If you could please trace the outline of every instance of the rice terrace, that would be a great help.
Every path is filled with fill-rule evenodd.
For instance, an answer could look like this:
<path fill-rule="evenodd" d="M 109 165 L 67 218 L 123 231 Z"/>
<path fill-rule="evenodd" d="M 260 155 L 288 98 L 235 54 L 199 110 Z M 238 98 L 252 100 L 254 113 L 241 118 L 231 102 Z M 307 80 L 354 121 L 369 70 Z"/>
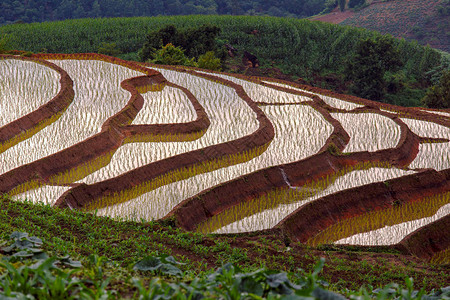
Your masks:
<path fill-rule="evenodd" d="M 6 193 L 17 199 L 26 199 L 68 209 L 94 211 L 100 215 L 136 220 L 172 219 L 177 226 L 186 230 L 207 233 L 238 233 L 269 230 L 278 230 L 294 241 L 314 245 L 335 243 L 340 244 L 393 247 L 436 263 L 449 263 L 450 245 L 450 111 L 400 107 L 279 80 L 200 70 L 195 68 L 156 65 L 127 61 L 99 54 L 36 54 L 31 56 L 0 55 L 0 111 L 0 193 Z"/>

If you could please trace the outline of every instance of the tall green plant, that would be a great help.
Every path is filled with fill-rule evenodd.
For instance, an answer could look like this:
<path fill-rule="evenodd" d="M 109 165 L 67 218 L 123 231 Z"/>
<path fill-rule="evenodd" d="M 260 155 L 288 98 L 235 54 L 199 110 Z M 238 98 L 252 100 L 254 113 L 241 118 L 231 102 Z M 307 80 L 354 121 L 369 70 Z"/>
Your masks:
<path fill-rule="evenodd" d="M 11 36 L 7 34 L 2 34 L 4 35 L 0 35 L 0 54 L 2 53 L 6 53 L 7 51 L 11 49 L 10 43 L 11 37 Z"/>
<path fill-rule="evenodd" d="M 194 59 L 190 59 L 185 56 L 184 50 L 169 43 L 167 45 L 156 51 L 154 55 L 156 57 L 152 60 L 149 61 L 156 64 L 171 65 L 178 65 L 193 66 L 197 66 L 197 65 Z"/>
<path fill-rule="evenodd" d="M 382 100 L 385 93 L 386 83 L 384 80 L 384 74 L 388 71 L 396 71 L 401 67 L 402 63 L 398 49 L 394 45 L 393 40 L 386 36 L 364 39 L 358 45 L 355 54 L 346 66 L 346 75 L 353 83 L 351 88 L 352 92 L 361 97 L 376 100 Z"/>
<path fill-rule="evenodd" d="M 427 107 L 434 108 L 450 108 L 450 70 L 442 72 L 442 76 L 438 84 L 432 86 L 425 96 L 422 101 Z"/>
<path fill-rule="evenodd" d="M 341 11 L 344 11 L 345 10 L 346 0 L 339 0 L 339 6 Z"/>

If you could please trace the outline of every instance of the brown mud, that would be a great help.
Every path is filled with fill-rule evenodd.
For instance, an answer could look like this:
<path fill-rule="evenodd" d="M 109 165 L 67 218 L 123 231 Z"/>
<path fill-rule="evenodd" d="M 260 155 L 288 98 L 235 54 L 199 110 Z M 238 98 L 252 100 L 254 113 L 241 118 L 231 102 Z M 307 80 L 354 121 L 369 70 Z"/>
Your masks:
<path fill-rule="evenodd" d="M 54 70 L 60 74 L 60 89 L 57 95 L 51 99 L 45 104 L 41 106 L 36 110 L 9 123 L 1 127 L 0 128 L 0 154 L 9 148 L 30 137 L 39 131 L 57 120 L 72 102 L 74 97 L 73 83 L 67 72 L 58 66 L 42 59 L 10 55 L 4 55 L 0 54 L 0 60 L 11 59 L 35 62 L 43 65 Z"/>
<path fill-rule="evenodd" d="M 144 91 L 149 90 L 161 90 L 166 84 L 178 89 L 178 86 L 167 82 L 165 78 L 158 72 L 118 59 L 96 54 L 73 55 L 52 55 L 46 54 L 44 58 L 59 59 L 97 59 L 122 65 L 131 68 L 146 72 L 148 76 L 141 76 L 125 80 L 121 83 L 121 87 L 130 92 L 131 96 L 126 106 L 119 112 L 110 118 L 103 124 L 101 132 L 75 145 L 26 165 L 21 166 L 10 171 L 0 175 L 0 193 L 10 193 L 19 187 L 29 185 L 33 187 L 48 184 L 69 184 L 89 174 L 84 174 L 66 179 L 64 175 L 72 170 L 81 168 L 85 165 L 88 165 L 102 157 L 109 157 L 126 140 L 138 141 L 155 135 L 160 136 L 166 134 L 171 135 L 175 134 L 180 141 L 186 136 L 190 139 L 192 135 L 199 135 L 207 130 L 209 126 L 209 120 L 203 108 L 191 93 L 186 93 L 197 113 L 197 119 L 190 123 L 146 125 L 129 125 L 143 106 L 143 98 L 138 90 Z M 106 160 L 99 168 L 108 163 Z M 35 114 L 40 115 L 39 109 Z"/>
<path fill-rule="evenodd" d="M 193 231 L 198 225 L 236 205 L 250 201 L 277 189 L 303 186 L 328 176 L 332 176 L 344 170 L 364 164 L 383 164 L 404 169 L 413 161 L 419 150 L 419 144 L 428 138 L 415 135 L 399 117 L 419 119 L 450 127 L 450 118 L 417 108 L 405 108 L 346 95 L 342 95 L 322 89 L 270 78 L 250 77 L 233 74 L 220 73 L 261 84 L 278 90 L 308 97 L 312 100 L 297 104 L 313 106 L 334 128 L 333 133 L 317 154 L 296 162 L 263 169 L 211 188 L 180 203 L 165 218 L 175 220 L 178 226 Z M 33 59 L 97 59 L 126 66 L 144 72 L 146 76 L 135 77 L 122 82 L 120 86 L 131 93 L 130 100 L 124 108 L 105 122 L 100 133 L 78 144 L 32 163 L 17 168 L 0 176 L 0 193 L 7 193 L 30 182 L 40 185 L 52 183 L 71 184 L 74 178 L 66 182 L 61 179 L 63 174 L 111 154 L 125 142 L 189 140 L 199 138 L 209 127 L 209 120 L 203 108 L 187 89 L 170 83 L 159 73 L 134 63 L 96 54 L 42 54 Z M 280 105 L 284 104 L 258 103 L 249 98 L 241 86 L 213 74 L 196 73 L 194 68 L 166 66 L 164 68 L 188 73 L 232 87 L 257 115 L 259 126 L 257 131 L 239 139 L 167 158 L 130 171 L 119 176 L 93 184 L 78 184 L 59 198 L 55 206 L 77 208 L 101 207 L 131 199 L 125 192 L 140 188 L 142 193 L 185 177 L 177 173 L 196 169 L 198 174 L 224 167 L 243 161 L 241 155 L 257 150 L 257 154 L 265 149 L 274 137 L 274 127 L 257 105 Z M 320 199 L 303 206 L 283 220 L 277 227 L 288 239 L 303 242 L 321 230 L 341 220 L 388 207 L 400 202 L 409 202 L 450 190 L 449 170 L 440 171 L 426 170 L 419 173 L 343 191 Z M 340 123 L 331 116 L 330 112 L 355 113 L 376 113 L 391 119 L 401 127 L 401 136 L 398 145 L 394 148 L 370 152 L 342 153 L 350 138 Z M 187 123 L 144 125 L 130 125 L 143 105 L 143 99 L 140 92 L 162 89 L 166 85 L 182 89 L 191 101 L 197 113 L 197 119 Z M 401 250 L 428 259 L 448 246 L 448 240 L 441 238 L 445 232 L 443 221 L 434 223 L 411 234 L 396 247 Z M 312 92 L 364 106 L 348 111 L 332 107 Z M 279 86 L 261 81 L 286 84 L 302 90 Z M 423 241 L 426 237 L 432 238 L 428 245 Z M 432 230 L 435 235 L 426 234 L 427 230 Z"/>
<path fill-rule="evenodd" d="M 232 157 L 267 147 L 274 137 L 274 130 L 272 124 L 259 107 L 250 99 L 241 86 L 216 76 L 197 73 L 193 71 L 186 71 L 191 74 L 224 84 L 235 89 L 239 97 L 248 104 L 257 115 L 259 127 L 254 133 L 239 139 L 170 157 L 135 169 L 111 179 L 89 185 L 82 184 L 62 195 L 55 205 L 62 207 L 69 206 L 73 208 L 83 208 L 95 206 L 97 208 L 129 200 L 128 191 L 134 196 L 145 193 L 165 184 L 177 181 L 180 175 L 175 172 L 186 172 L 196 168 L 196 174 L 212 171 L 220 167 L 228 166 L 237 163 Z M 165 182 L 152 184 L 151 180 L 165 178 Z"/>

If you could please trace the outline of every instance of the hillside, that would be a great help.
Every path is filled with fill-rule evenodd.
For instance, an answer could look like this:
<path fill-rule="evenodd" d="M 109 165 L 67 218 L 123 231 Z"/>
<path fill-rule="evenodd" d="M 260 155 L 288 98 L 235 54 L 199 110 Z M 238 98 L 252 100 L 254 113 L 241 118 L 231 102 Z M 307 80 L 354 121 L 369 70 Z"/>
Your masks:
<path fill-rule="evenodd" d="M 312 296 L 321 299 L 338 296 L 326 293 L 317 273 L 331 283 L 330 289 L 348 296 L 373 297 L 388 282 L 406 283 L 407 290 L 391 285 L 393 294 L 421 298 L 413 289 L 427 290 L 437 299 L 446 297 L 450 291 L 436 290 L 449 284 L 448 270 L 450 238 L 447 231 L 450 220 L 450 111 L 399 107 L 285 81 L 191 68 L 131 62 L 100 54 L 69 54 L 0 55 L 1 112 L 0 151 L 0 242 L 12 246 L 0 248 L 0 296 L 17 297 L 16 292 L 48 298 L 80 294 L 82 299 L 145 298 L 152 299 L 156 294 L 177 295 L 217 296 L 221 299 L 242 299 L 253 293 L 260 299 L 303 299 L 295 296 Z M 57 274 L 61 281 L 54 285 L 53 274 Z M 327 259 L 315 268 L 320 256 Z M 97 295 L 88 298 L 88 290 Z"/>
<path fill-rule="evenodd" d="M 268 15 L 282 17 L 292 17 L 299 18 L 314 15 L 324 10 L 327 4 L 327 0 L 293 0 L 285 1 L 263 0 L 248 0 L 244 1 L 228 0 L 154 0 L 150 1 L 138 0 L 55 0 L 51 1 L 41 0 L 28 1 L 24 0 L 2 0 L 0 4 L 0 24 L 41 22 L 80 18 L 151 16 L 168 15 L 191 15 L 195 14 L 212 15 Z"/>
<path fill-rule="evenodd" d="M 450 2 L 446 0 L 415 0 L 399 1 L 369 1 L 368 5 L 360 9 L 354 10 L 346 9 L 343 13 L 337 8 L 331 13 L 312 18 L 315 20 L 337 24 L 348 25 L 355 26 L 390 34 L 396 37 L 411 40 L 417 40 L 420 44 L 424 45 L 428 44 L 434 48 L 450 52 Z"/>
<path fill-rule="evenodd" d="M 138 53 L 145 43 L 149 33 L 169 25 L 174 25 L 181 29 L 198 28 L 205 24 L 211 24 L 221 28 L 217 40 L 218 45 L 229 44 L 238 50 L 238 55 L 228 65 L 231 72 L 243 72 L 251 75 L 274 76 L 345 93 L 351 93 L 352 83 L 346 78 L 350 69 L 357 70 L 361 68 L 350 68 L 349 64 L 353 62 L 360 43 L 368 39 L 383 40 L 391 46 L 401 68 L 387 72 L 374 82 L 382 82 L 381 86 L 373 89 L 383 94 L 370 99 L 405 106 L 422 106 L 421 100 L 431 84 L 429 71 L 441 69 L 442 60 L 441 54 L 430 48 L 423 47 L 417 44 L 383 36 L 379 33 L 359 28 L 288 18 L 237 16 L 173 16 L 161 17 L 82 19 L 40 23 L 7 25 L 0 27 L 0 35 L 9 34 L 11 38 L 11 48 L 35 52 L 62 53 L 98 52 L 103 43 L 113 43 L 123 59 L 139 61 Z M 259 61 L 259 68 L 233 68 L 242 63 L 242 55 L 246 50 L 257 57 Z M 372 59 L 389 58 L 381 53 L 380 57 Z M 355 94 L 362 97 L 370 97 L 362 94 Z"/>

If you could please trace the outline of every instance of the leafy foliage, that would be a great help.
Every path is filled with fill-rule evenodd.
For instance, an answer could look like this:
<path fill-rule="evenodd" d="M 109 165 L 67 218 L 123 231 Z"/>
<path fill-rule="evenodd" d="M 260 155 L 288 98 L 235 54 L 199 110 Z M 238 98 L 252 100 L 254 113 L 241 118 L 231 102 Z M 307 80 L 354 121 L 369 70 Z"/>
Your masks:
<path fill-rule="evenodd" d="M 138 262 L 134 265 L 133 269 L 139 271 L 150 271 L 158 274 L 167 275 L 171 275 L 175 276 L 178 275 L 182 275 L 182 271 L 175 265 L 182 265 L 184 264 L 177 261 L 171 256 L 163 255 L 158 257 L 152 256 L 148 256 Z"/>
<path fill-rule="evenodd" d="M 441 77 L 439 83 L 431 87 L 431 88 L 423 99 L 423 103 L 428 107 L 433 108 L 450 108 L 450 70 L 448 70 L 443 72 Z"/>
<path fill-rule="evenodd" d="M 99 54 L 103 54 L 111 56 L 116 56 L 120 54 L 121 52 L 119 48 L 118 50 L 116 43 L 101 43 L 103 44 L 99 47 L 98 52 Z"/>
<path fill-rule="evenodd" d="M 0 24 L 25 22 L 27 23 L 91 17 L 91 18 L 145 16 L 198 14 L 207 15 L 217 14 L 238 15 L 265 15 L 299 17 L 311 16 L 320 12 L 325 8 L 326 0 L 296 0 L 292 1 L 258 0 L 247 0 L 243 1 L 229 0 L 155 0 L 149 1 L 137 0 L 58 0 L 46 1 L 42 0 L 26 1 L 2 0 L 0 4 Z"/>
<path fill-rule="evenodd" d="M 347 65 L 346 70 L 347 78 L 353 81 L 352 92 L 361 97 L 376 100 L 382 100 L 385 93 L 386 84 L 384 80 L 384 75 L 386 71 L 396 71 L 402 64 L 399 51 L 396 49 L 392 40 L 386 36 L 381 37 L 365 39 L 361 41 L 357 46 L 356 52 L 354 56 Z"/>
<path fill-rule="evenodd" d="M 197 63 L 199 68 L 207 69 L 212 70 L 221 71 L 221 64 L 222 64 L 220 59 L 215 57 L 215 55 L 213 51 L 209 51 L 204 54 L 199 56 L 198 61 Z"/>
<path fill-rule="evenodd" d="M 184 50 L 169 43 L 165 46 L 155 52 L 154 57 L 155 58 L 149 61 L 156 64 L 171 65 L 179 65 L 192 66 L 196 66 L 195 60 L 187 58 L 184 54 Z"/>
<path fill-rule="evenodd" d="M 168 25 L 158 30 L 154 31 L 148 33 L 145 43 L 139 52 L 140 59 L 143 61 L 150 59 L 155 59 L 155 51 L 160 48 L 168 44 L 171 44 L 177 47 L 181 47 L 185 52 L 188 57 L 193 58 L 204 54 L 209 51 L 217 51 L 224 56 L 224 52 L 215 41 L 221 30 L 218 26 L 203 24 L 197 28 L 193 27 L 182 30 L 178 29 L 175 25 Z"/>
<path fill-rule="evenodd" d="M 10 51 L 10 36 L 6 34 L 2 34 L 4 35 L 0 35 L 0 54 L 7 52 L 9 49 Z"/>
<path fill-rule="evenodd" d="M 310 273 L 299 271 L 292 282 L 286 273 L 262 268 L 252 272 L 245 272 L 235 265 L 228 263 L 209 274 L 204 274 L 189 280 L 179 276 L 183 274 L 175 265 L 184 265 L 177 261 L 171 256 L 147 256 L 134 265 L 133 270 L 148 271 L 167 276 L 165 280 L 154 276 L 147 284 L 142 278 L 134 277 L 128 277 L 129 282 L 138 290 L 132 299 L 297 299 L 347 299 L 342 295 L 326 289 L 327 283 L 320 279 L 319 274 L 323 270 L 325 259 L 321 259 Z M 4 270 L 0 278 L 0 299 L 113 299 L 122 298 L 115 290 L 110 288 L 109 284 L 112 278 L 107 276 L 103 269 L 107 260 L 96 255 L 90 255 L 87 259 L 85 268 L 81 269 L 81 264 L 75 266 L 69 265 L 78 269 L 63 269 L 56 266 L 57 261 L 56 257 L 48 257 L 31 264 L 33 260 L 19 266 L 5 261 L 0 263 L 0 269 Z M 418 291 L 413 289 L 413 282 L 411 278 L 405 278 L 406 290 L 399 285 L 391 284 L 383 288 L 366 290 L 363 286 L 358 292 L 347 292 L 352 299 L 370 299 L 375 296 L 379 299 L 390 299 L 398 297 L 405 299 L 447 299 L 450 295 L 450 287 L 444 288 L 427 296 L 423 290 Z M 42 240 L 34 237 L 28 237 L 28 233 L 14 232 L 11 236 L 13 243 L 10 249 L 31 247 L 42 244 Z M 81 278 L 75 277 L 77 273 Z"/>

